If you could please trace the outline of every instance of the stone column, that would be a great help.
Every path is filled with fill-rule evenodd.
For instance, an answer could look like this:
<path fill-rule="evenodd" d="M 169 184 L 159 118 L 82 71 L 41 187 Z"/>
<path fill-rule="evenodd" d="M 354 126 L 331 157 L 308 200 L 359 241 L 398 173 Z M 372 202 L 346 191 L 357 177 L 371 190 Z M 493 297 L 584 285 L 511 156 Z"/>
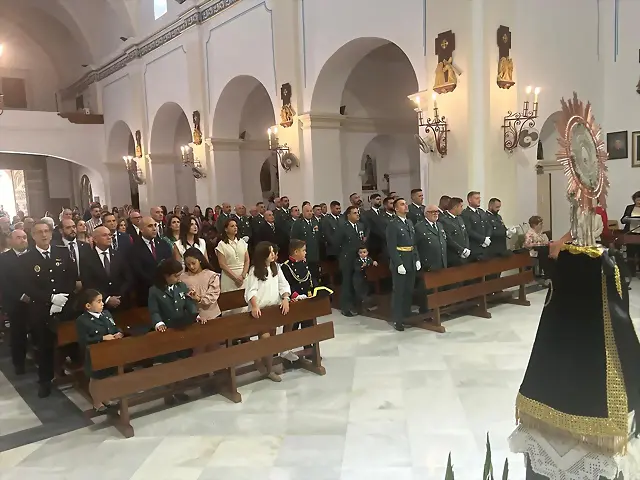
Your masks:
<path fill-rule="evenodd" d="M 126 169 L 124 162 L 117 163 L 113 162 L 109 162 L 105 164 L 107 177 L 105 183 L 109 185 L 108 197 L 110 202 L 109 205 L 116 206 L 120 206 L 131 203 L 131 193 L 129 175 Z"/>
<path fill-rule="evenodd" d="M 132 104 L 134 105 L 136 116 L 134 123 L 130 126 L 134 135 L 136 130 L 140 130 L 142 135 L 142 149 L 143 157 L 136 160 L 145 178 L 145 184 L 138 186 L 140 208 L 142 212 L 148 211 L 151 205 L 155 203 L 153 196 L 153 188 L 147 154 L 149 152 L 150 130 L 145 94 L 144 67 L 142 60 L 136 60 L 128 66 L 131 83 L 133 89 L 132 94 Z M 123 151 L 123 156 L 127 153 Z"/>
<path fill-rule="evenodd" d="M 240 166 L 240 148 L 242 141 L 237 139 L 210 139 L 211 163 L 213 167 L 213 194 L 211 197 L 211 205 L 227 202 L 232 204 L 243 203 L 242 173 Z"/>
<path fill-rule="evenodd" d="M 167 155 L 157 154 L 150 157 L 149 166 L 149 174 L 147 177 L 147 186 L 150 196 L 153 200 L 153 205 L 165 205 L 170 208 L 177 203 L 177 191 L 175 179 L 175 167 L 179 159 L 173 155 Z M 144 213 L 151 205 L 147 203 L 147 208 L 142 209 L 142 201 L 141 203 L 141 209 Z"/>

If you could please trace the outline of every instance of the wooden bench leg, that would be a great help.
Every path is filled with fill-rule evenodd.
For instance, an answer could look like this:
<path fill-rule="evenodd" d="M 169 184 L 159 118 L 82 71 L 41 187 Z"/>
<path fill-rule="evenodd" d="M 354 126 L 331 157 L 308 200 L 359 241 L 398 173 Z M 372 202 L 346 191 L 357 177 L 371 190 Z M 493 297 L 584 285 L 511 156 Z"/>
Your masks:
<path fill-rule="evenodd" d="M 488 311 L 487 296 L 485 295 L 480 296 L 482 297 L 478 297 L 478 306 L 470 311 L 469 313 L 472 315 L 487 319 L 492 318 L 492 314 Z"/>
<path fill-rule="evenodd" d="M 134 436 L 134 430 L 130 422 L 129 403 L 128 399 L 124 398 L 120 402 L 119 411 L 119 415 L 117 420 L 115 426 L 122 435 L 126 438 L 130 438 Z"/>
<path fill-rule="evenodd" d="M 415 324 L 416 327 L 438 333 L 446 333 L 446 329 L 441 322 L 441 308 L 436 306 L 433 310 L 433 315 L 432 319 L 423 319 L 425 320 Z"/>
<path fill-rule="evenodd" d="M 316 374 L 321 376 L 326 374 L 326 370 L 322 363 L 320 351 L 320 346 L 318 342 L 312 345 L 313 352 L 310 360 L 307 358 L 302 358 L 298 360 L 297 364 L 302 368 Z M 313 325 L 316 326 L 317 324 L 317 319 L 313 318 Z"/>
<path fill-rule="evenodd" d="M 223 376 L 224 380 L 219 391 L 221 395 L 233 402 L 238 403 L 242 402 L 242 398 L 241 394 L 237 391 L 237 384 L 235 368 L 228 368 L 224 370 Z"/>

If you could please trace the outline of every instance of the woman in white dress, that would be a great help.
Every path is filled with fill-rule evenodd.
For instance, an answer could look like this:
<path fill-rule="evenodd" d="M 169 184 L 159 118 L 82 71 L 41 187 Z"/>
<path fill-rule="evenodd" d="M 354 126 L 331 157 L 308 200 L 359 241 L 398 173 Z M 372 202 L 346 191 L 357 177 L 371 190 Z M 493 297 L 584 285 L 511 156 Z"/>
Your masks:
<path fill-rule="evenodd" d="M 199 227 L 195 219 L 189 216 L 184 216 L 180 222 L 180 233 L 179 240 L 176 241 L 173 246 L 173 254 L 175 259 L 179 261 L 184 265 L 184 261 L 183 256 L 186 250 L 190 248 L 196 248 L 201 251 L 208 261 L 208 258 L 205 240 L 198 237 Z"/>
<path fill-rule="evenodd" d="M 244 240 L 237 238 L 238 227 L 236 222 L 233 218 L 229 218 L 224 222 L 223 231 L 219 233 L 220 241 L 216 248 L 216 254 L 222 271 L 221 278 L 221 292 L 233 291 L 243 288 L 244 282 L 248 272 L 250 264 L 247 245 Z"/>

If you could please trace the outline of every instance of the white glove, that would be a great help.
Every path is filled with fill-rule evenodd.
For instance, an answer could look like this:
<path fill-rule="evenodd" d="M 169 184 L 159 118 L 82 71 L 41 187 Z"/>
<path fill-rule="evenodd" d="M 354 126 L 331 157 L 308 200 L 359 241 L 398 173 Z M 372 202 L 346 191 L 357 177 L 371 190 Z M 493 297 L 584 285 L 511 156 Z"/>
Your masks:
<path fill-rule="evenodd" d="M 507 230 L 507 238 L 511 238 L 517 232 L 517 228 L 516 227 L 512 227 Z"/>
<path fill-rule="evenodd" d="M 486 237 L 483 244 L 482 243 L 482 247 L 488 247 L 491 243 L 491 241 L 489 237 Z"/>
<path fill-rule="evenodd" d="M 63 312 L 62 311 L 62 307 L 52 304 L 51 308 L 50 309 L 50 315 L 52 315 Z"/>
<path fill-rule="evenodd" d="M 398 274 L 405 275 L 407 273 L 405 268 L 404 265 L 399 265 L 397 269 Z"/>
<path fill-rule="evenodd" d="M 421 270 L 421 263 L 420 261 L 416 261 L 416 269 L 417 271 Z"/>
<path fill-rule="evenodd" d="M 247 236 L 243 236 L 242 239 L 245 243 L 248 243 L 249 239 L 249 237 Z"/>
<path fill-rule="evenodd" d="M 468 258 L 470 254 L 471 253 L 469 249 L 465 248 L 460 256 L 464 259 Z"/>
<path fill-rule="evenodd" d="M 51 297 L 51 301 L 53 305 L 60 307 L 64 307 L 68 300 L 68 298 L 69 294 L 59 293 L 61 294 L 53 294 Z"/>
<path fill-rule="evenodd" d="M 296 301 L 306 299 L 308 298 L 307 295 L 301 294 L 302 295 L 297 295 L 294 301 Z"/>

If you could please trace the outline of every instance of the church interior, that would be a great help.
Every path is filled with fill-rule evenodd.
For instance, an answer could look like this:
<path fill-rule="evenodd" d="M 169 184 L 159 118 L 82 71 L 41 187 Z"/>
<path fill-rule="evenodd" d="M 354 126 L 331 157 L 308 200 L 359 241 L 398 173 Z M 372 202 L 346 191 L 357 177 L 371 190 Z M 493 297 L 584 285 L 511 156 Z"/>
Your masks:
<path fill-rule="evenodd" d="M 0 479 L 95 479 L 374 480 L 472 479 L 482 474 L 485 479 L 535 480 L 521 454 L 510 451 L 509 437 L 516 427 L 516 399 L 552 284 L 527 239 L 530 230 L 556 241 L 572 228 L 566 169 L 560 161 L 562 102 L 576 97 L 589 106 L 600 128 L 598 140 L 608 155 L 608 197 L 597 206 L 605 212 L 601 242 L 622 250 L 634 269 L 629 276 L 629 316 L 640 327 L 640 285 L 635 275 L 637 252 L 628 238 L 640 221 L 624 222 L 640 205 L 640 97 L 640 32 L 634 21 L 640 14 L 640 0 L 401 0 L 0 0 L 0 217 L 7 216 L 7 239 L 29 219 L 52 218 L 62 232 L 67 209 L 96 229 L 113 210 L 124 235 L 141 234 L 133 214 L 143 221 L 161 205 L 165 230 L 173 217 L 200 209 L 197 225 L 225 215 L 249 221 L 273 210 L 277 229 L 284 198 L 289 222 L 305 221 L 304 202 L 319 208 L 316 232 L 337 201 L 347 216 L 354 206 L 367 230 L 360 238 L 378 261 L 367 276 L 377 307 L 352 313 L 341 303 L 345 295 L 342 260 L 321 246 L 319 259 L 306 258 L 318 264 L 333 297 L 291 303 L 292 321 L 314 324 L 291 332 L 282 316 L 267 314 L 258 321 L 272 334 L 251 331 L 251 302 L 223 290 L 233 315 L 208 323 L 206 335 L 175 333 L 175 346 L 149 344 L 133 325 L 124 334 L 130 350 L 91 347 L 93 360 L 118 374 L 94 381 L 63 367 L 55 372 L 52 394 L 42 399 L 36 386 L 37 354 L 28 350 L 26 372 L 17 373 L 11 351 L 11 317 L 0 296 Z M 429 317 L 403 332 L 393 326 L 394 262 L 369 243 L 369 215 L 375 199 L 391 200 L 390 216 L 399 199 L 415 205 L 417 191 L 424 216 L 439 208 L 441 218 L 450 209 L 442 198 L 468 200 L 478 193 L 485 211 L 496 201 L 510 256 L 495 255 L 495 270 L 482 271 L 482 262 L 465 264 L 471 277 L 453 277 L 416 265 L 417 295 L 427 298 Z M 252 361 L 292 348 L 296 341 L 298 363 L 277 359 L 282 381 L 266 381 Z M 74 323 L 57 325 L 55 361 L 64 363 L 78 340 Z M 110 401 L 116 391 L 121 413 L 95 414 L 91 396 Z M 193 356 L 157 365 L 147 359 L 189 349 Z M 170 403 L 158 387 L 168 387 L 175 400 L 186 390 L 189 400 Z M 0 258 L 0 278 L 10 274 Z M 414 316 L 426 313 L 409 301 Z M 291 260 L 285 249 L 277 263 Z"/>

